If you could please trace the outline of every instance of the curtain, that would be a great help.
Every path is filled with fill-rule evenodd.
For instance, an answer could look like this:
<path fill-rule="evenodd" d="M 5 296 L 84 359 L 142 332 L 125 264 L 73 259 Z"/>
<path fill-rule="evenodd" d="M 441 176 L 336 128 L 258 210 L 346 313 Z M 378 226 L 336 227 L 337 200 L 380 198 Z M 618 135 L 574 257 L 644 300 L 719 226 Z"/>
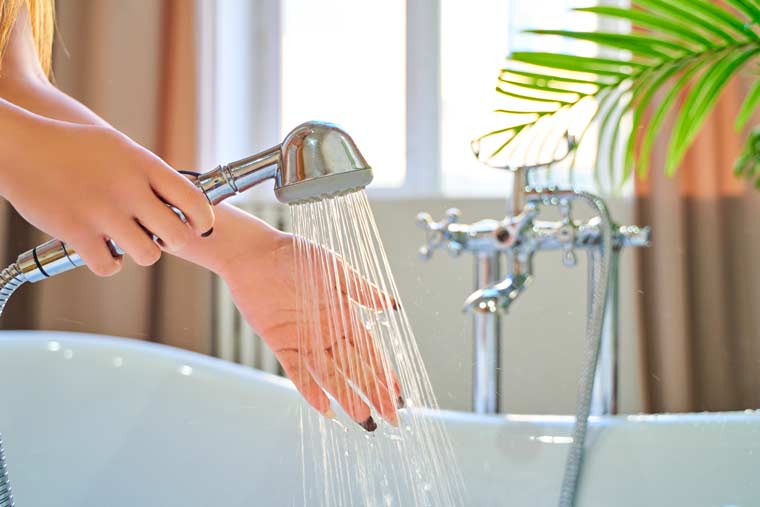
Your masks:
<path fill-rule="evenodd" d="M 729 83 L 674 179 L 663 175 L 665 148 L 664 142 L 657 146 L 648 180 L 637 180 L 637 206 L 639 223 L 652 225 L 653 245 L 638 252 L 639 303 L 644 361 L 642 375 L 646 395 L 645 406 L 651 412 L 710 411 L 760 408 L 760 312 L 757 305 L 760 300 L 760 272 L 754 264 L 760 253 L 760 191 L 733 176 L 732 169 L 745 137 L 734 130 L 734 121 L 748 84 L 739 79 Z"/>
<path fill-rule="evenodd" d="M 57 4 L 57 34 L 54 55 L 54 75 L 57 86 L 88 106 L 120 130 L 161 156 L 175 168 L 196 169 L 197 121 L 194 2 L 182 0 L 59 0 Z M 98 333 L 152 340 L 206 353 L 210 352 L 212 274 L 164 253 L 162 260 L 152 268 L 142 268 L 127 261 L 121 273 L 109 278 L 98 278 L 84 269 L 22 288 L 9 304 L 1 325 L 7 329 L 50 329 Z M 3 254 L 6 261 L 16 260 L 14 256 L 47 238 L 26 224 L 6 205 L 4 211 L 6 219 L 0 229 L 6 248 Z"/>

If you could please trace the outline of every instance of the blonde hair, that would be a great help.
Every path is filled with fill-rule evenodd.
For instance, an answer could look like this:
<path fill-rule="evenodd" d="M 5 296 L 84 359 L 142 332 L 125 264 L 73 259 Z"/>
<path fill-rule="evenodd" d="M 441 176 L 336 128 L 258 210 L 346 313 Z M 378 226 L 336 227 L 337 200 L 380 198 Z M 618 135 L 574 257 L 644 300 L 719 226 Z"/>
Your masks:
<path fill-rule="evenodd" d="M 49 75 L 51 70 L 52 62 L 52 52 L 54 28 L 54 0 L 0 0 L 0 60 L 5 50 L 15 23 L 21 9 L 25 4 L 28 8 L 35 45 L 38 57 L 44 72 Z"/>

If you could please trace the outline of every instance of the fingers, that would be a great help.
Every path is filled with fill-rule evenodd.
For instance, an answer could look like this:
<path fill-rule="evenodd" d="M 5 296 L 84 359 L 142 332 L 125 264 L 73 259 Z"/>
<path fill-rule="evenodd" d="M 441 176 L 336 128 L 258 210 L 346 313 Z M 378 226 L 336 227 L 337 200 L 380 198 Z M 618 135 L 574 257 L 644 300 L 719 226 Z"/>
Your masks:
<path fill-rule="evenodd" d="M 395 402 L 397 407 L 401 408 L 404 404 L 401 394 L 401 387 L 396 373 L 380 350 L 376 341 L 361 323 L 358 323 L 347 336 L 349 342 L 357 352 L 361 360 L 369 365 L 376 374 L 381 377 L 382 382 L 385 386 L 392 385 L 395 396 Z"/>
<path fill-rule="evenodd" d="M 144 229 L 135 221 L 126 221 L 114 227 L 112 235 L 114 240 L 125 253 L 134 260 L 134 262 L 141 266 L 149 266 L 155 264 L 160 258 L 161 254 L 161 250 L 151 238 L 148 232 Z"/>
<path fill-rule="evenodd" d="M 192 236 L 192 231 L 169 206 L 157 200 L 153 200 L 145 203 L 138 220 L 145 228 L 160 238 L 162 247 L 171 252 L 175 252 L 179 251 L 186 246 Z"/>
<path fill-rule="evenodd" d="M 314 379 L 304 363 L 300 354 L 297 350 L 284 350 L 276 353 L 278 359 L 283 369 L 306 401 L 320 413 L 330 418 L 334 417 L 331 408 L 329 399 L 321 388 Z"/>
<path fill-rule="evenodd" d="M 388 387 L 383 372 L 374 368 L 371 363 L 363 359 L 358 350 L 347 340 L 343 340 L 341 343 L 327 352 L 350 381 L 361 390 L 384 419 L 394 426 L 398 426 L 398 416 L 396 410 L 396 395 L 393 389 Z"/>
<path fill-rule="evenodd" d="M 207 235 L 213 229 L 214 221 L 214 213 L 211 205 L 203 193 L 191 182 L 185 177 L 169 169 L 157 171 L 151 176 L 151 185 L 155 193 L 165 202 L 174 206 L 184 213 L 190 226 L 198 236 Z"/>
<path fill-rule="evenodd" d="M 377 426 L 371 415 L 371 409 L 351 387 L 344 376 L 338 369 L 332 358 L 323 357 L 316 361 L 319 364 L 310 364 L 310 370 L 315 377 L 320 383 L 338 402 L 350 417 L 361 426 L 368 431 L 374 431 Z"/>
<path fill-rule="evenodd" d="M 339 324 L 342 333 L 349 342 L 359 352 L 361 359 L 370 365 L 378 375 L 382 375 L 383 381 L 386 385 L 391 385 L 395 393 L 397 406 L 401 408 L 404 404 L 401 394 L 401 387 L 396 373 L 385 356 L 382 352 L 376 339 L 367 329 L 361 319 L 357 314 L 352 302 L 347 299 L 342 302 L 344 315 L 349 315 L 350 324 Z M 342 334 L 326 328 L 323 332 L 331 335 Z"/>
<path fill-rule="evenodd" d="M 92 272 L 97 275 L 104 277 L 113 275 L 121 270 L 123 263 L 123 257 L 114 257 L 106 244 L 107 238 L 103 236 L 88 236 L 70 240 L 70 244 Z"/>
<path fill-rule="evenodd" d="M 386 311 L 390 309 L 398 310 L 398 303 L 393 297 L 382 290 L 351 268 L 344 264 L 345 269 L 338 269 L 338 280 L 337 284 L 339 289 L 345 295 L 362 305 L 380 311 Z"/>

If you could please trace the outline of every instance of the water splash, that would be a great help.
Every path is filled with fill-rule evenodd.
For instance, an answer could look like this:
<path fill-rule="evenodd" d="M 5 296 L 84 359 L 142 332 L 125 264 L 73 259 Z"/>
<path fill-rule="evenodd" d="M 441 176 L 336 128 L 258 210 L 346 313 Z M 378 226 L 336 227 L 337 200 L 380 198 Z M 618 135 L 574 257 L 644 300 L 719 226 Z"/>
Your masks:
<path fill-rule="evenodd" d="M 348 379 L 345 383 L 334 382 L 328 387 L 323 380 L 319 385 L 343 400 L 352 413 L 355 403 L 372 406 L 372 416 L 379 426 L 375 432 L 368 433 L 332 402 L 337 415 L 335 420 L 328 420 L 314 410 L 303 408 L 301 415 L 304 492 L 303 503 L 309 506 L 464 506 L 464 486 L 449 439 L 440 421 L 431 415 L 438 406 L 387 260 L 365 192 L 357 191 L 340 196 L 292 205 L 299 312 L 299 350 L 309 350 L 309 371 L 334 371 Z M 406 408 L 399 410 L 397 425 L 381 420 L 377 400 L 397 396 L 399 388 Z M 359 398 L 350 397 L 356 392 L 361 393 Z"/>

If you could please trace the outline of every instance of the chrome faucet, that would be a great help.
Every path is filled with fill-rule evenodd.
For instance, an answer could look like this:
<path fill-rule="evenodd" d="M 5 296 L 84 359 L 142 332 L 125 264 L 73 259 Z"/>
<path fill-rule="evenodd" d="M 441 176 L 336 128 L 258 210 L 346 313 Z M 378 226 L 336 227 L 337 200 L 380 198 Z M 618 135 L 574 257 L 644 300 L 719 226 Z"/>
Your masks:
<path fill-rule="evenodd" d="M 612 248 L 606 253 L 600 247 L 608 214 L 603 201 L 596 196 L 571 189 L 529 185 L 529 173 L 542 166 L 514 169 L 514 190 L 508 201 L 508 215 L 500 220 L 487 219 L 470 224 L 460 224 L 460 210 L 449 208 L 444 219 L 436 222 L 428 213 L 417 214 L 417 224 L 426 231 L 426 244 L 418 250 L 422 259 L 429 259 L 436 249 L 446 249 L 454 258 L 464 251 L 472 252 L 475 260 L 475 290 L 465 301 L 464 310 L 474 315 L 473 411 L 477 413 L 499 413 L 500 335 L 501 317 L 528 287 L 534 275 L 532 263 L 535 253 L 545 250 L 560 250 L 563 264 L 569 267 L 576 266 L 576 250 L 586 250 L 589 255 L 589 313 L 591 305 L 591 292 L 595 285 L 593 265 L 600 255 L 608 256 L 610 280 L 605 303 L 604 333 L 601 342 L 601 355 L 596 367 L 591 412 L 596 415 L 617 413 L 618 282 L 617 265 L 620 250 L 624 247 L 649 245 L 651 232 L 649 227 L 611 225 Z M 572 219 L 572 205 L 579 200 L 593 203 L 605 217 L 597 216 L 585 222 Z M 538 220 L 542 207 L 553 207 L 559 210 L 559 221 Z M 505 276 L 500 275 L 502 257 L 506 268 Z"/>

